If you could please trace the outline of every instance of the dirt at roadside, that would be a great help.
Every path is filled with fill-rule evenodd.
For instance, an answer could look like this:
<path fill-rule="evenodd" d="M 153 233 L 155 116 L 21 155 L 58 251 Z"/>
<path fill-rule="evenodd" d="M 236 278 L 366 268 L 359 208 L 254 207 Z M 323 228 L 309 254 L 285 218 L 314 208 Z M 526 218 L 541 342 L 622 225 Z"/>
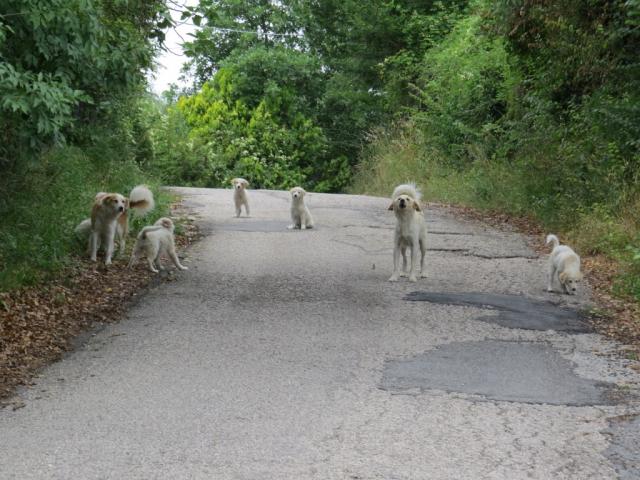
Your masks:
<path fill-rule="evenodd" d="M 20 404 L 6 400 L 16 387 L 29 384 L 38 369 L 58 359 L 72 347 L 73 339 L 82 332 L 101 323 L 118 321 L 132 301 L 151 284 L 176 280 L 177 276 L 170 261 L 163 260 L 168 269 L 158 275 L 150 272 L 145 262 L 140 261 L 135 268 L 126 269 L 128 257 L 117 259 L 108 269 L 100 261 L 96 264 L 86 259 L 79 259 L 72 265 L 60 272 L 55 279 L 40 285 L 0 294 L 0 406 L 9 405 L 19 409 Z M 190 215 L 178 205 L 173 205 L 172 216 L 181 227 L 176 239 L 178 255 L 199 238 L 198 229 Z"/>

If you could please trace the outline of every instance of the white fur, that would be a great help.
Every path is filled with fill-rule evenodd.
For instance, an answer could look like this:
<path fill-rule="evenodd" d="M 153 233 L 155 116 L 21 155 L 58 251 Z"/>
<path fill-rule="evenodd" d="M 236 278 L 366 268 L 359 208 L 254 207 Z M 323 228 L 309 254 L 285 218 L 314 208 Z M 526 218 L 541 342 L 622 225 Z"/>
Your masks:
<path fill-rule="evenodd" d="M 234 200 L 236 213 L 236 217 L 240 217 L 241 213 L 241 207 L 244 205 L 247 217 L 250 213 L 247 192 L 246 194 L 246 190 L 249 185 L 248 181 L 242 178 L 235 178 L 230 181 L 234 187 Z"/>
<path fill-rule="evenodd" d="M 424 265 L 426 250 L 426 224 L 420 204 L 421 194 L 414 184 L 402 184 L 395 188 L 391 198 L 392 202 L 388 209 L 394 211 L 396 218 L 396 226 L 394 236 L 394 251 L 393 256 L 394 268 L 389 281 L 397 281 L 400 276 L 408 275 L 411 282 L 417 281 L 416 270 L 417 253 L 419 248 L 421 254 L 420 263 L 420 277 L 426 277 Z M 411 255 L 411 265 L 408 273 L 407 269 L 407 260 L 406 251 L 409 247 Z M 399 269 L 400 254 L 403 259 L 402 273 Z"/>
<path fill-rule="evenodd" d="M 168 255 L 179 270 L 187 270 L 189 269 L 181 264 L 175 251 L 174 224 L 170 218 L 164 217 L 156 221 L 154 225 L 145 227 L 140 231 L 137 237 L 128 266 L 130 269 L 140 256 L 145 256 L 152 272 L 157 273 L 156 264 L 159 269 L 164 269 L 160 262 L 160 256 L 164 254 Z"/>
<path fill-rule="evenodd" d="M 313 228 L 314 225 L 312 217 L 309 210 L 304 202 L 304 198 L 307 193 L 302 187 L 293 187 L 290 191 L 292 201 L 291 206 L 291 212 L 292 224 L 288 226 L 288 229 L 294 229 L 298 228 L 302 230 L 309 228 Z"/>
<path fill-rule="evenodd" d="M 105 265 L 111 265 L 115 244 L 116 235 L 118 237 L 120 254 L 124 254 L 126 239 L 128 232 L 128 217 L 127 213 L 130 208 L 145 213 L 154 207 L 153 193 L 144 185 L 139 185 L 133 189 L 130 195 L 131 198 L 127 198 L 120 194 L 114 193 L 98 192 L 95 197 L 90 219 L 83 220 L 74 230 L 78 235 L 89 235 L 89 253 L 92 261 L 97 261 L 97 252 L 101 244 L 105 244 Z"/>
<path fill-rule="evenodd" d="M 553 291 L 553 282 L 556 277 L 564 292 L 570 295 L 578 293 L 578 283 L 582 280 L 583 276 L 580 270 L 580 258 L 568 245 L 561 245 L 557 236 L 550 233 L 546 239 L 546 245 L 551 244 L 553 248 L 549 260 L 549 271 L 547 291 Z"/>

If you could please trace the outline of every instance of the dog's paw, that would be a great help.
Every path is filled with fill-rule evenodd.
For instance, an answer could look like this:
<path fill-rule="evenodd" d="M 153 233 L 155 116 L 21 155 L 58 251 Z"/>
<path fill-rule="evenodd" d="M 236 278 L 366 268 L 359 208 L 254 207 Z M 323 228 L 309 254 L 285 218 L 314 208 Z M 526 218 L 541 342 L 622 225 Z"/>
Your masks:
<path fill-rule="evenodd" d="M 391 276 L 388 281 L 391 282 L 397 282 L 398 280 L 398 275 L 395 275 L 395 274 Z"/>
<path fill-rule="evenodd" d="M 428 277 L 427 273 L 423 272 L 421 272 L 420 278 L 426 278 Z"/>
<path fill-rule="evenodd" d="M 408 276 L 408 272 L 403 272 L 398 276 L 402 277 L 406 277 Z"/>
<path fill-rule="evenodd" d="M 302 230 L 306 230 L 307 226 L 306 228 L 306 225 L 302 224 L 300 228 Z"/>
<path fill-rule="evenodd" d="M 414 275 L 412 275 L 409 277 L 409 281 L 412 282 L 417 282 L 417 277 Z"/>
<path fill-rule="evenodd" d="M 182 266 L 178 267 L 179 269 L 185 271 L 183 270 L 188 270 L 189 268 L 185 266 Z"/>
<path fill-rule="evenodd" d="M 293 225 L 289 225 L 287 228 L 288 230 L 292 230 L 295 229 L 295 225 L 291 224 Z"/>

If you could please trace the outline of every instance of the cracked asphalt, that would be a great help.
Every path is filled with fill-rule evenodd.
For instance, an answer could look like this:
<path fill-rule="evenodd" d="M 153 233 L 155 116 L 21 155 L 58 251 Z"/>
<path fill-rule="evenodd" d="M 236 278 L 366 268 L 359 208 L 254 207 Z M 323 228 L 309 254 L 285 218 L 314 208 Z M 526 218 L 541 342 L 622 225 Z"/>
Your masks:
<path fill-rule="evenodd" d="M 180 189 L 186 205 L 194 209 L 205 237 L 185 254 L 190 270 L 144 294 L 122 321 L 96 332 L 64 359 L 46 368 L 32 386 L 18 393 L 25 408 L 0 410 L 0 479 L 490 479 L 595 479 L 638 478 L 638 377 L 616 353 L 619 346 L 585 330 L 562 331 L 563 316 L 558 314 L 557 329 L 521 328 L 487 319 L 493 315 L 536 315 L 536 305 L 544 305 L 544 325 L 554 325 L 553 305 L 578 310 L 588 306 L 588 290 L 573 298 L 545 292 L 546 258 L 538 258 L 521 236 L 455 218 L 445 209 L 431 206 L 425 210 L 428 228 L 427 279 L 390 283 L 394 216 L 386 210 L 388 199 L 359 196 L 312 194 L 306 200 L 318 227 L 307 231 L 288 231 L 289 204 L 286 192 L 249 191 L 252 218 L 234 218 L 232 190 Z M 510 311 L 510 298 L 529 299 L 524 306 Z M 491 298 L 501 301 L 494 313 Z M 428 301 L 455 296 L 455 301 Z"/>

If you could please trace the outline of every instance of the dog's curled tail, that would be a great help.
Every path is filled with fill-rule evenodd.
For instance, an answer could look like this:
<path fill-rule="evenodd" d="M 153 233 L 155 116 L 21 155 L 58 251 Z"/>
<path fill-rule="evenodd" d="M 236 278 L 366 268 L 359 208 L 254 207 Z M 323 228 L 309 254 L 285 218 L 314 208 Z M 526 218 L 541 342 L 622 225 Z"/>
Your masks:
<path fill-rule="evenodd" d="M 156 225 L 152 226 L 147 226 L 142 229 L 138 234 L 137 238 L 140 239 L 145 240 L 147 237 L 147 233 L 154 231 L 157 231 L 164 228 L 166 228 L 160 225 Z"/>
<path fill-rule="evenodd" d="M 153 194 L 146 185 L 139 185 L 133 188 L 129 196 L 129 207 L 135 210 L 136 214 L 140 216 L 144 216 L 154 208 L 155 204 Z"/>
<path fill-rule="evenodd" d="M 545 244 L 547 245 L 551 244 L 553 249 L 554 248 L 557 247 L 560 243 L 560 242 L 557 236 L 553 234 L 548 234 L 550 235 L 547 235 Z"/>
<path fill-rule="evenodd" d="M 392 195 L 392 199 L 394 199 L 401 195 L 406 195 L 412 198 L 417 201 L 421 201 L 421 193 L 419 189 L 415 183 L 408 183 L 406 184 L 402 184 L 397 186 L 394 190 Z"/>

